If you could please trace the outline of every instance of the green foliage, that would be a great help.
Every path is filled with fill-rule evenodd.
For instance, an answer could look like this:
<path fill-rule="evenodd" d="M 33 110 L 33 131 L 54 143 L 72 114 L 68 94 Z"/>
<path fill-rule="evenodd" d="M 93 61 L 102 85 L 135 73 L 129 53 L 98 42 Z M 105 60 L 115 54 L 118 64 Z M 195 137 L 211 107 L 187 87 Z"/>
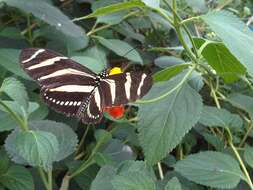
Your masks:
<path fill-rule="evenodd" d="M 253 100 L 252 73 L 253 47 L 252 16 L 253 4 L 249 1 L 239 0 L 235 1 L 215 0 L 211 1 L 199 0 L 80 0 L 76 1 L 32 0 L 0 0 L 0 190 L 53 189 L 74 190 L 166 190 L 247 189 L 253 190 L 252 170 L 253 142 Z M 28 47 L 45 48 L 61 53 L 97 73 L 115 67 L 120 67 L 124 71 L 142 71 L 153 76 L 153 87 L 143 98 L 125 106 L 124 116 L 118 120 L 106 112 L 102 121 L 97 124 L 83 124 L 75 118 L 70 118 L 55 112 L 40 100 L 40 87 L 20 68 L 19 59 L 21 50 Z M 124 84 L 121 91 L 124 93 Z"/>
<path fill-rule="evenodd" d="M 244 179 L 244 176 L 241 171 L 238 163 L 230 156 L 219 152 L 205 151 L 207 152 L 202 152 L 188 156 L 187 158 L 183 160 L 178 162 L 175 166 L 175 170 L 188 179 L 200 184 L 208 186 L 215 188 L 224 188 L 226 189 L 233 188 L 239 183 L 240 179 Z"/>

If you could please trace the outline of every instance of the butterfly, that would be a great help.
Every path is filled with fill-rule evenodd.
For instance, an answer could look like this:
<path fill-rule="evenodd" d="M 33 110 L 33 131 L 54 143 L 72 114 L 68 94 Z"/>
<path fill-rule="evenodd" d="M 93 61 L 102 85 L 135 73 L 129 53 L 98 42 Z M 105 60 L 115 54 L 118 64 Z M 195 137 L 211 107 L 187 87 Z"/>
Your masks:
<path fill-rule="evenodd" d="M 97 74 L 86 67 L 68 58 L 49 49 L 32 48 L 22 49 L 20 56 L 20 63 L 25 72 L 39 84 L 42 99 L 48 106 L 57 112 L 62 113 L 68 116 L 76 117 L 84 123 L 99 123 L 103 116 L 103 110 L 107 107 L 116 106 L 133 102 L 142 97 L 149 91 L 152 85 L 152 77 L 148 74 L 144 72 L 139 72 L 135 71 L 122 73 L 114 75 L 109 75 L 106 69 L 98 74 Z"/>

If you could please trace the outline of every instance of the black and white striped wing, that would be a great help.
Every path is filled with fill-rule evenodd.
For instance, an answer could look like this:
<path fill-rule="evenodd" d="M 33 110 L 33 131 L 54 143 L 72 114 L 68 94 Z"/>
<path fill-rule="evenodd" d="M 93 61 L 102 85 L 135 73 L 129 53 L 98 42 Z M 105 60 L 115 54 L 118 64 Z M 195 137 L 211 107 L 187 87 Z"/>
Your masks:
<path fill-rule="evenodd" d="M 93 122 L 99 121 L 101 117 L 87 119 L 91 114 L 87 113 L 87 111 L 96 111 L 96 113 L 92 113 L 92 115 L 101 115 L 100 110 L 95 110 L 91 105 L 94 100 L 93 96 L 95 91 L 97 87 L 95 81 L 97 75 L 87 68 L 66 57 L 65 57 L 50 50 L 44 49 L 31 48 L 22 50 L 20 57 L 20 61 L 21 65 L 26 72 L 41 85 L 41 95 L 44 101 L 52 108 L 58 112 L 66 114 L 68 116 L 77 116 L 81 118 L 84 123 Z M 83 115 L 79 116 L 81 112 L 82 109 L 82 114 Z"/>
<path fill-rule="evenodd" d="M 103 93 L 103 106 L 105 107 L 109 107 L 115 105 L 119 105 L 126 104 L 129 102 L 133 102 L 142 97 L 149 91 L 152 85 L 152 77 L 146 73 L 142 72 L 128 72 L 120 74 L 114 75 L 109 76 L 104 79 L 101 80 L 101 83 L 99 88 L 101 92 L 102 95 Z"/>

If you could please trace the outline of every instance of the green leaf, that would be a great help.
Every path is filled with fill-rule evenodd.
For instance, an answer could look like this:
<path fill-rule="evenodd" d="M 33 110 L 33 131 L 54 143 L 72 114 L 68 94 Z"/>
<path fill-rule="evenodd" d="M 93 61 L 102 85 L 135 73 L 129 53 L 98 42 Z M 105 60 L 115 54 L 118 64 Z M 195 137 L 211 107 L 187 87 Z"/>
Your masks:
<path fill-rule="evenodd" d="M 24 132 L 20 132 L 18 133 L 14 142 L 17 148 L 18 154 L 24 158 L 28 163 L 29 165 L 34 166 L 44 167 L 46 170 L 51 169 L 53 160 L 56 160 L 56 157 L 59 151 L 59 145 L 56 137 L 52 133 L 41 131 L 37 131 L 29 130 L 31 131 Z"/>
<path fill-rule="evenodd" d="M 124 16 L 129 12 L 126 10 L 122 10 L 122 11 L 111 13 L 105 14 L 107 15 L 99 16 L 97 18 L 96 23 L 103 23 L 112 24 L 117 24 L 121 22 L 124 18 Z M 99 9 L 110 6 L 114 5 L 120 2 L 119 0 L 97 0 L 99 1 L 94 1 L 92 4 L 92 11 L 94 12 L 98 9 Z"/>
<path fill-rule="evenodd" d="M 0 132 L 7 131 L 11 130 L 17 127 L 16 121 L 14 121 L 12 117 L 9 114 L 2 111 L 0 111 L 0 119 L 1 123 L 0 128 Z"/>
<path fill-rule="evenodd" d="M 160 0 L 140 0 L 148 6 L 154 8 L 159 8 L 160 6 Z"/>
<path fill-rule="evenodd" d="M 244 155 L 243 155 L 246 162 L 252 169 L 253 167 L 253 158 L 252 160 L 253 156 L 253 148 L 251 146 L 247 145 L 246 144 L 244 151 Z"/>
<path fill-rule="evenodd" d="M 3 0 L 10 6 L 12 6 L 20 9 L 28 13 L 32 13 L 34 16 L 55 27 L 62 32 L 68 35 L 76 37 L 79 36 L 83 36 L 84 32 L 81 27 L 80 27 L 75 24 L 65 15 L 57 8 L 53 6 L 45 1 L 33 0 Z"/>
<path fill-rule="evenodd" d="M 184 60 L 181 59 L 173 56 L 163 56 L 156 58 L 154 61 L 155 65 L 156 65 L 162 68 L 166 68 L 171 66 L 175 66 L 176 65 L 185 63 Z"/>
<path fill-rule="evenodd" d="M 96 73 L 98 73 L 102 71 L 105 67 L 106 66 L 102 64 L 96 59 L 91 57 L 83 56 L 74 56 L 70 58 L 76 61 L 82 65 L 85 65 L 83 66 L 87 67 Z"/>
<path fill-rule="evenodd" d="M 196 12 L 201 12 L 201 13 L 206 11 L 208 10 L 206 4 L 205 0 L 186 0 L 187 4 L 191 7 L 192 7 L 193 11 Z"/>
<path fill-rule="evenodd" d="M 84 56 L 92 57 L 92 58 L 96 59 L 99 63 L 105 67 L 107 66 L 107 61 L 106 54 L 104 49 L 98 46 L 94 46 L 89 48 L 84 52 Z"/>
<path fill-rule="evenodd" d="M 239 184 L 240 179 L 244 179 L 244 176 L 237 161 L 230 156 L 219 152 L 210 151 L 202 152 L 188 156 L 183 160 L 177 162 L 175 166 L 175 170 L 188 179 L 196 183 L 215 188 L 221 188 L 228 189 L 233 188 Z"/>
<path fill-rule="evenodd" d="M 14 49 L 0 49 L 0 66 L 4 67 L 7 70 L 25 79 L 30 79 L 21 68 L 19 64 L 19 60 L 20 50 Z"/>
<path fill-rule="evenodd" d="M 141 172 L 135 171 L 137 172 L 127 172 L 121 173 L 121 174 L 114 177 L 112 181 L 113 188 L 116 190 L 155 190 L 155 184 L 153 180 L 148 176 Z"/>
<path fill-rule="evenodd" d="M 239 93 L 233 93 L 230 95 L 229 96 L 227 100 L 234 106 L 241 109 L 246 111 L 246 113 L 247 111 L 252 120 L 253 118 L 253 98 L 249 96 L 244 95 Z"/>
<path fill-rule="evenodd" d="M 175 177 L 174 177 L 170 180 L 169 180 L 165 187 L 165 190 L 181 190 L 181 186 L 179 180 Z"/>
<path fill-rule="evenodd" d="M 243 123 L 242 119 L 237 115 L 236 114 L 232 114 L 228 111 L 224 109 L 219 109 L 215 107 L 208 106 L 204 106 L 202 112 L 199 122 L 207 126 L 212 127 L 218 127 L 216 126 L 227 128 L 225 127 L 234 128 L 241 128 Z"/>
<path fill-rule="evenodd" d="M 253 72 L 253 66 L 252 62 L 253 58 L 253 52 L 249 50 L 253 49 L 253 35 L 252 30 L 251 32 L 245 23 L 244 23 L 237 17 L 233 14 L 229 12 L 225 11 L 213 11 L 201 17 L 211 28 L 218 36 L 223 41 L 226 46 L 235 57 L 247 68 L 248 71 L 252 76 Z M 249 51 L 244 51 L 247 50 Z"/>
<path fill-rule="evenodd" d="M 1 175 L 0 173 L 0 183 L 5 187 L 11 190 L 33 190 L 35 189 L 33 179 L 31 174 L 26 168 L 19 166 L 14 166 L 14 165 L 10 167 L 7 172 Z"/>
<path fill-rule="evenodd" d="M 91 186 L 90 190 L 112 190 L 113 188 L 111 181 L 116 174 L 116 169 L 114 167 L 110 166 L 103 166 L 99 171 L 96 177 L 93 181 L 91 185 Z"/>
<path fill-rule="evenodd" d="M 9 162 L 10 164 L 8 156 L 3 148 L 1 148 L 0 151 L 0 176 L 5 173 L 6 173 L 9 167 Z"/>
<path fill-rule="evenodd" d="M 42 121 L 31 121 L 29 124 L 30 129 L 34 130 L 38 130 L 42 132 L 47 132 L 53 134 L 56 138 L 58 142 L 58 150 L 59 150 L 56 156 L 53 161 L 58 161 L 62 160 L 74 152 L 77 144 L 78 142 L 77 136 L 73 130 L 67 125 L 66 124 L 48 120 L 44 120 Z"/>
<path fill-rule="evenodd" d="M 123 41 L 116 39 L 107 39 L 100 37 L 96 36 L 96 39 L 104 46 L 116 53 L 117 55 L 122 56 L 134 62 L 136 62 L 142 64 L 143 62 L 142 58 L 141 57 L 137 51 L 131 46 L 127 43 Z"/>
<path fill-rule="evenodd" d="M 199 119 L 201 113 L 202 107 L 202 101 L 200 95 L 194 90 L 186 84 L 182 85 L 182 86 L 166 97 L 160 100 L 153 103 L 143 104 L 139 106 L 139 110 L 138 115 L 139 120 L 138 127 L 140 132 L 139 135 L 139 139 L 144 151 L 145 156 L 148 163 L 154 164 L 164 158 L 171 150 L 177 146 L 185 135 L 193 126 Z M 174 88 L 182 79 L 182 75 L 181 75 L 174 78 L 167 82 L 163 82 L 155 83 L 149 93 L 145 96 L 144 100 L 146 100 L 158 97 L 164 94 Z"/>
<path fill-rule="evenodd" d="M 145 4 L 138 0 L 132 0 L 127 2 L 119 3 L 104 7 L 96 9 L 94 12 L 86 16 L 85 18 L 89 18 L 101 16 L 125 10 L 136 7 L 144 7 L 145 5 Z"/>
<path fill-rule="evenodd" d="M 239 77 L 246 74 L 246 69 L 238 60 L 226 47 L 223 43 L 220 43 L 210 42 L 205 48 L 202 52 L 202 54 L 207 61 L 209 65 L 211 65 L 213 69 L 217 72 L 217 74 L 223 78 L 226 83 L 231 83 L 241 78 Z M 205 42 L 205 40 L 196 38 L 195 41 L 198 47 L 200 48 Z"/>
<path fill-rule="evenodd" d="M 19 106 L 22 106 L 25 111 L 28 109 L 28 94 L 27 94 L 25 86 L 19 81 L 17 79 L 10 77 L 9 78 L 5 78 L 0 89 L 0 91 L 4 92 L 11 98 L 19 104 Z"/>
<path fill-rule="evenodd" d="M 154 77 L 154 80 L 158 82 L 159 81 L 164 81 L 168 80 L 177 75 L 185 69 L 189 67 L 191 65 L 189 64 L 180 64 L 172 66 L 171 66 L 164 69 L 155 73 L 153 79 Z"/>

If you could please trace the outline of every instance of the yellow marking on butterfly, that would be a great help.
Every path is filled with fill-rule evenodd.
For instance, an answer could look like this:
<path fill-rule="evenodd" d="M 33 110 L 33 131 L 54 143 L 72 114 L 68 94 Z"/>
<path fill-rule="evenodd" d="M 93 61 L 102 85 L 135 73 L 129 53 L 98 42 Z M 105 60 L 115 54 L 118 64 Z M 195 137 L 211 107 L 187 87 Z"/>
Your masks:
<path fill-rule="evenodd" d="M 120 67 L 115 67 L 111 69 L 109 75 L 113 75 L 122 73 L 122 71 Z"/>

